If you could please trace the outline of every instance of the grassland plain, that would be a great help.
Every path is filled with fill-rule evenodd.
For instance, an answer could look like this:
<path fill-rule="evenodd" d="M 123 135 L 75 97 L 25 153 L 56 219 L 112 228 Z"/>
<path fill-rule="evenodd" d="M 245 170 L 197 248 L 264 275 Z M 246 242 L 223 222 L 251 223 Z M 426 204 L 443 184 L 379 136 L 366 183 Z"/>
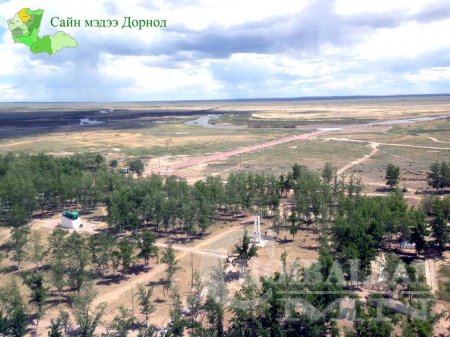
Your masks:
<path fill-rule="evenodd" d="M 276 130 L 267 133 L 262 130 L 245 130 L 241 132 L 230 130 L 212 130 L 173 124 L 167 125 L 161 124 L 155 127 L 133 131 L 127 130 L 107 130 L 87 127 L 76 133 L 56 132 L 41 137 L 25 137 L 16 140 L 4 139 L 0 141 L 0 148 L 2 152 L 14 151 L 19 152 L 23 151 L 32 153 L 41 152 L 65 153 L 70 152 L 96 151 L 106 153 L 123 152 L 125 156 L 156 155 L 198 155 L 215 151 L 221 151 L 266 140 L 270 140 L 291 134 L 290 133 Z"/>
<path fill-rule="evenodd" d="M 290 169 L 293 163 L 298 163 L 316 169 L 321 169 L 327 161 L 331 161 L 333 156 L 333 166 L 340 167 L 351 161 L 364 155 L 368 151 L 367 144 L 354 144 L 343 142 L 330 142 L 318 139 L 311 140 L 292 142 L 267 149 L 230 158 L 219 163 L 209 165 L 200 169 L 200 174 L 226 174 L 237 169 L 242 169 L 254 171 L 264 171 L 275 174 L 279 174 Z"/>
<path fill-rule="evenodd" d="M 0 152 L 22 152 L 37 153 L 42 152 L 62 155 L 80 152 L 100 152 L 109 159 L 117 159 L 122 163 L 133 157 L 142 158 L 150 167 L 161 167 L 183 159 L 231 150 L 241 147 L 265 142 L 287 136 L 312 131 L 292 128 L 277 128 L 278 121 L 286 121 L 291 126 L 310 124 L 335 127 L 342 126 L 342 130 L 332 130 L 316 139 L 303 142 L 293 142 L 211 163 L 186 168 L 176 173 L 193 180 L 209 174 L 226 174 L 237 169 L 261 170 L 279 174 L 296 162 L 319 170 L 333 156 L 333 166 L 339 169 L 369 154 L 373 142 L 380 143 L 378 154 L 346 170 L 347 174 L 354 173 L 367 181 L 380 180 L 385 163 L 391 161 L 401 166 L 407 180 L 412 181 L 411 174 L 424 183 L 424 174 L 431 160 L 437 159 L 437 151 L 445 158 L 450 140 L 450 124 L 448 119 L 443 119 L 413 124 L 396 125 L 362 126 L 369 121 L 448 115 L 450 104 L 450 96 L 423 96 L 416 97 L 310 100 L 182 102 L 59 104 L 0 104 Z M 187 125 L 186 122 L 203 115 L 212 113 L 224 115 L 210 122 L 217 123 L 227 122 L 232 125 L 238 120 L 238 124 L 251 121 L 240 128 L 207 128 L 200 125 Z M 80 121 L 84 117 L 103 124 L 80 126 Z M 387 144 L 430 147 L 424 148 L 393 147 Z M 270 128 L 253 127 L 265 125 Z M 349 142 L 344 139 L 362 141 Z M 259 120 L 257 125 L 251 120 Z"/>

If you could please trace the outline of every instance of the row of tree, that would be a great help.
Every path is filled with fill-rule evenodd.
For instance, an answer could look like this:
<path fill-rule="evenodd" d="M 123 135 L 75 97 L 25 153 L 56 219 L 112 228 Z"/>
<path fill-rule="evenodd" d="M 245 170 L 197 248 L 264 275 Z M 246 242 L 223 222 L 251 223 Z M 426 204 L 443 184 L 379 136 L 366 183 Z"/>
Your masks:
<path fill-rule="evenodd" d="M 84 208 L 93 208 L 101 202 L 106 202 L 105 198 L 114 187 L 117 181 L 125 180 L 127 178 L 113 173 L 105 166 L 105 160 L 101 155 L 88 153 L 64 157 L 57 157 L 43 154 L 35 155 L 17 155 L 9 154 L 0 156 L 0 226 L 19 227 L 28 223 L 31 217 L 38 212 L 45 213 L 59 211 L 75 205 Z"/>
<path fill-rule="evenodd" d="M 52 301 L 67 303 L 77 324 L 77 336 L 92 337 L 100 323 L 106 309 L 106 303 L 100 303 L 97 307 L 93 305 L 96 295 L 94 280 L 110 272 L 109 278 L 116 276 L 116 271 L 120 266 L 122 275 L 127 273 L 131 267 L 142 258 L 142 265 L 148 268 L 150 260 L 153 259 L 166 265 L 165 278 L 162 284 L 165 295 L 173 286 L 173 278 L 179 268 L 174 249 L 170 246 L 163 251 L 160 258 L 159 250 L 155 245 L 155 236 L 146 229 L 132 237 L 114 237 L 105 233 L 87 237 L 83 236 L 76 232 L 70 234 L 60 229 L 55 229 L 49 238 L 48 245 L 43 245 L 39 235 L 35 233 L 30 234 L 27 227 L 23 226 L 12 230 L 21 232 L 23 245 L 21 249 L 22 259 L 35 263 L 35 268 L 21 271 L 18 275 L 22 278 L 23 283 L 29 288 L 28 303 L 23 295 L 15 278 L 4 288 L 0 290 L 0 334 L 20 337 L 27 335 L 31 317 L 39 321 Z M 108 326 L 109 336 L 127 336 L 127 332 L 133 327 L 140 327 L 147 331 L 148 316 L 156 309 L 152 297 L 152 287 L 138 284 L 137 301 L 146 320 L 138 323 L 134 313 L 124 307 L 119 307 L 119 313 Z M 52 320 L 49 336 L 62 336 L 62 331 L 67 330 L 69 314 L 63 311 L 57 320 Z M 34 307 L 34 313 L 29 309 L 28 304 Z M 14 249 L 14 258 L 19 253 Z"/>
<path fill-rule="evenodd" d="M 428 174 L 428 184 L 437 190 L 442 192 L 445 187 L 450 187 L 450 164 L 446 162 L 438 162 L 436 161 L 430 165 L 430 171 Z"/>
<path fill-rule="evenodd" d="M 59 316 L 51 321 L 48 336 L 53 337 L 63 337 L 75 332 L 78 337 L 94 337 L 99 326 L 104 326 L 102 337 L 126 337 L 132 329 L 138 329 L 140 337 L 163 337 L 188 335 L 194 337 L 292 337 L 297 336 L 312 337 L 333 336 L 360 337 L 392 337 L 396 331 L 407 337 L 432 337 L 434 324 L 444 317 L 444 313 L 433 314 L 432 310 L 435 300 L 424 283 L 424 278 L 413 265 L 406 265 L 393 253 L 388 254 L 384 263 L 385 283 L 391 290 L 388 297 L 381 293 L 374 293 L 365 301 L 361 301 L 355 293 L 348 290 L 350 275 L 334 258 L 328 248 L 321 248 L 319 262 L 301 269 L 297 258 L 289 261 L 286 253 L 282 254 L 281 260 L 282 264 L 281 270 L 270 277 L 263 277 L 258 281 L 247 275 L 240 290 L 231 298 L 226 285 L 228 278 L 220 264 L 207 275 L 194 274 L 191 289 L 186 298 L 186 306 L 182 305 L 181 297 L 175 287 L 169 286 L 171 303 L 170 322 L 162 331 L 148 324 L 149 315 L 156 310 L 151 286 L 138 285 L 137 302 L 144 320 L 139 321 L 134 311 L 122 306 L 109 324 L 103 320 L 107 304 L 101 303 L 94 305 L 97 294 L 92 284 L 87 282 L 71 296 L 70 308 L 71 314 L 62 310 Z M 26 335 L 30 313 L 25 299 L 15 279 L 0 290 L 0 334 L 22 337 Z M 42 272 L 35 272 L 23 278 L 31 293 L 29 302 L 38 308 L 48 296 L 49 288 L 46 287 Z M 177 269 L 177 262 L 173 255 L 173 250 L 169 248 L 163 258 L 167 264 L 166 273 L 170 273 Z M 338 322 L 343 319 L 353 319 L 353 326 L 339 327 Z M 228 329 L 224 328 L 226 311 L 230 316 Z M 75 320 L 76 328 L 71 325 L 70 316 Z M 244 249 L 245 239 L 237 248 Z"/>
<path fill-rule="evenodd" d="M 278 179 L 271 175 L 256 174 L 249 172 L 231 173 L 226 182 L 219 177 L 208 176 L 205 180 L 200 180 L 190 186 L 185 180 L 172 176 L 164 178 L 158 175 L 153 175 L 149 177 L 130 181 L 118 185 L 107 199 L 108 221 L 111 227 L 118 231 L 128 228 L 134 230 L 143 225 L 154 226 L 157 231 L 163 230 L 166 232 L 177 229 L 183 230 L 188 236 L 199 232 L 203 235 L 211 223 L 219 217 L 252 210 L 265 213 L 277 209 L 281 198 L 280 185 Z"/>
<path fill-rule="evenodd" d="M 438 191 L 442 193 L 445 188 L 450 186 L 450 164 L 446 162 L 440 162 L 436 161 L 430 165 L 430 168 L 427 174 L 427 179 L 428 185 L 434 188 Z M 391 188 L 391 189 L 399 184 L 400 178 L 400 167 L 393 164 L 389 163 L 386 168 L 386 177 L 385 175 L 386 182 Z"/>

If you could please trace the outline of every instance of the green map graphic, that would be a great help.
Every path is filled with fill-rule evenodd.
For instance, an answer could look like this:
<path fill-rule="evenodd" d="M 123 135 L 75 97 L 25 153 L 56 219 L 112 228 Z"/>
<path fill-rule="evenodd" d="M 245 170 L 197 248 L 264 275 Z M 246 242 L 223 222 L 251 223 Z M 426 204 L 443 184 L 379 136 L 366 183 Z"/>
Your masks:
<path fill-rule="evenodd" d="M 64 48 L 72 47 L 77 47 L 77 43 L 75 39 L 62 31 L 58 31 L 54 36 L 48 35 L 41 37 L 38 36 L 42 18 L 44 14 L 44 10 L 40 9 L 33 11 L 28 8 L 24 8 L 17 12 L 13 18 L 8 20 L 8 27 L 12 34 L 12 37 L 15 43 L 21 43 L 27 45 L 30 49 L 31 52 L 37 54 L 46 52 L 48 55 L 52 55 Z"/>

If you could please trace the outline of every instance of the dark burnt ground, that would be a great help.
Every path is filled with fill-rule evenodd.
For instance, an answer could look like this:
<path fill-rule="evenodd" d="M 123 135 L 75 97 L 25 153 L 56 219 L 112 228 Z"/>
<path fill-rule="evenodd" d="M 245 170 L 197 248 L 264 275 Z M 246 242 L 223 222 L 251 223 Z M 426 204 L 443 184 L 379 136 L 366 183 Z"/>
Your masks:
<path fill-rule="evenodd" d="M 123 130 L 146 128 L 151 127 L 157 122 L 175 120 L 183 118 L 188 119 L 211 113 L 214 109 L 182 110 L 136 110 L 118 109 L 107 113 L 102 113 L 98 110 L 78 110 L 44 111 L 40 110 L 34 111 L 26 111 L 0 112 L 0 139 L 15 138 L 25 136 L 37 136 L 51 132 L 63 131 L 66 132 L 80 132 L 81 128 Z M 80 126 L 80 120 L 86 118 L 103 123 L 101 124 Z"/>

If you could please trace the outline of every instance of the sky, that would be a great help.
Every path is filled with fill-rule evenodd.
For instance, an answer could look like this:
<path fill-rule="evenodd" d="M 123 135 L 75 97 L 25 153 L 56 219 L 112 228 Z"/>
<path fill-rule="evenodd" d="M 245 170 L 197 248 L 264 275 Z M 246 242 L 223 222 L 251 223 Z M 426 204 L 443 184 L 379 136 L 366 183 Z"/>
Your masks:
<path fill-rule="evenodd" d="M 10 1 L 0 0 L 0 102 L 34 101 L 57 102 L 63 101 L 78 102 L 186 100 L 372 95 L 429 94 L 450 93 L 450 4 L 448 0 L 169 0 L 92 0 L 64 1 L 56 0 Z M 54 34 L 61 29 L 76 39 L 79 47 L 65 49 L 54 55 L 32 54 L 25 45 L 14 43 L 6 23 L 23 7 L 45 9 L 40 35 Z M 121 23 L 126 15 L 135 19 L 166 19 L 168 28 L 163 29 L 149 28 L 143 30 L 115 28 L 52 28 L 49 21 L 53 16 L 78 19 L 117 19 Z"/>

